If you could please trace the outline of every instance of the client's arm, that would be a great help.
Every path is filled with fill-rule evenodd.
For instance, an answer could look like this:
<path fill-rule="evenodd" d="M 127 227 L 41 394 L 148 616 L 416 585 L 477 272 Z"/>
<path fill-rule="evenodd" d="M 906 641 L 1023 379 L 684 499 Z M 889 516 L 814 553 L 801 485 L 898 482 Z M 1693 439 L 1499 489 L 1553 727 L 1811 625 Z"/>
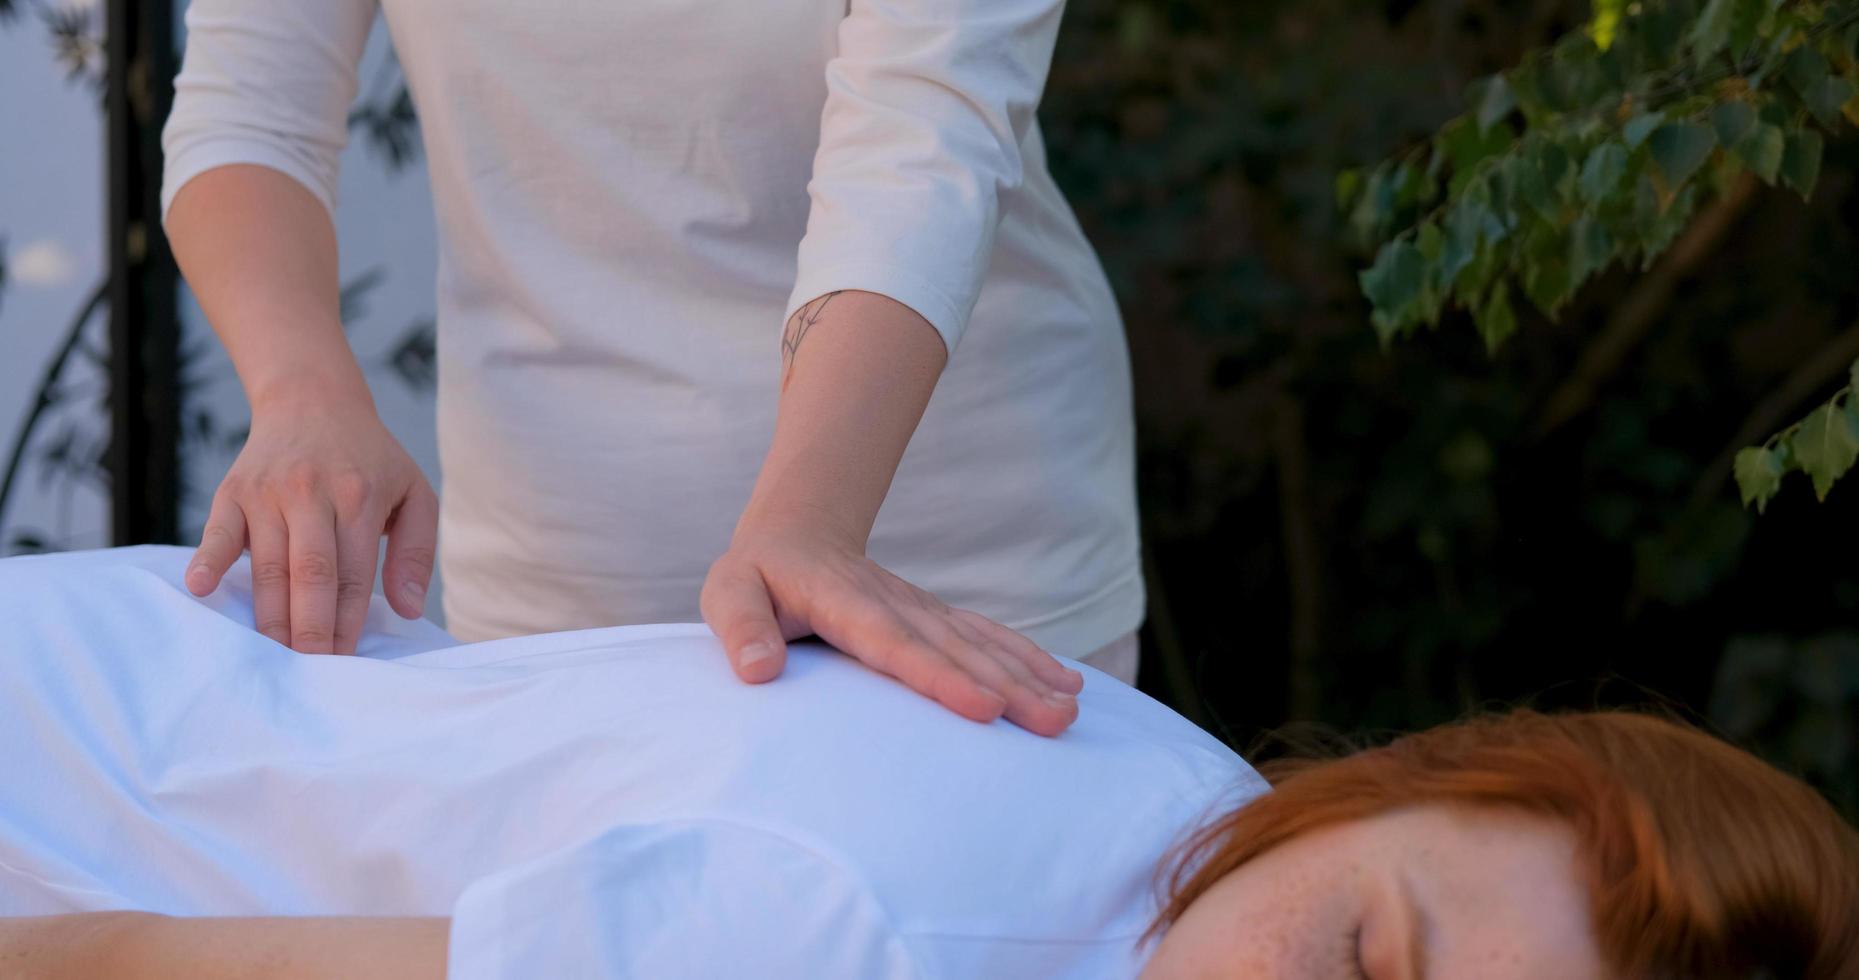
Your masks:
<path fill-rule="evenodd" d="M 446 954 L 450 920 L 442 917 L 175 917 L 139 912 L 97 912 L 20 918 L 0 918 L 0 975 L 27 980 L 55 980 L 109 977 L 119 980 L 213 980 L 262 977 L 272 980 L 442 978 L 446 971 Z"/>

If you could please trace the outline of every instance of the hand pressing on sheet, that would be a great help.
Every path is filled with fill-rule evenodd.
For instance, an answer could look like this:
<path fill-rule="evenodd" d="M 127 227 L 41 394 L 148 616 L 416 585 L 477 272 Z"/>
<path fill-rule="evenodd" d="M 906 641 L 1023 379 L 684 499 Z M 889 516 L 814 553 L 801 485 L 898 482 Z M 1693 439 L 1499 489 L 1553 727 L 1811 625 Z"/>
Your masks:
<path fill-rule="evenodd" d="M 255 625 L 259 632 L 299 652 L 354 654 L 373 590 L 382 535 L 389 537 L 382 578 L 389 604 L 405 619 L 419 618 L 433 567 L 437 532 L 437 496 L 419 468 L 381 422 L 364 390 L 344 393 L 320 386 L 255 401 L 250 436 L 216 493 L 185 583 L 196 595 L 208 595 L 246 548 L 250 547 Z"/>
<path fill-rule="evenodd" d="M 216 494 L 185 584 L 197 595 L 210 594 L 248 545 L 252 555 L 255 622 L 258 631 L 301 652 L 353 653 L 365 619 L 384 532 L 390 537 L 382 579 L 389 602 L 403 618 L 420 616 L 436 548 L 438 499 L 420 471 L 383 425 L 341 324 L 336 239 L 328 210 L 301 181 L 269 166 L 239 163 L 212 167 L 187 181 L 174 196 L 165 226 L 182 272 L 228 352 L 254 411 L 250 435 Z"/>
<path fill-rule="evenodd" d="M 785 642 L 812 634 L 965 717 L 986 723 L 1000 716 L 1039 735 L 1057 735 L 1076 719 L 1083 674 L 1065 667 L 1026 637 L 973 611 L 950 606 L 871 561 L 854 545 L 800 519 L 740 524 L 729 550 L 711 566 L 700 598 L 703 615 L 729 650 L 738 677 L 756 683 L 777 677 L 785 665 Z"/>
<path fill-rule="evenodd" d="M 971 610 L 952 607 L 871 561 L 864 553 L 874 519 L 948 355 L 940 333 L 908 306 L 875 292 L 848 290 L 819 296 L 793 312 L 782 340 L 780 398 L 773 441 L 727 551 L 711 565 L 699 598 L 703 617 L 720 638 L 739 678 L 755 684 L 775 678 L 785 666 L 785 642 L 811 634 L 964 716 L 985 723 L 1001 716 L 1038 734 L 1057 735 L 1075 720 L 1083 679 L 1022 635 Z"/>

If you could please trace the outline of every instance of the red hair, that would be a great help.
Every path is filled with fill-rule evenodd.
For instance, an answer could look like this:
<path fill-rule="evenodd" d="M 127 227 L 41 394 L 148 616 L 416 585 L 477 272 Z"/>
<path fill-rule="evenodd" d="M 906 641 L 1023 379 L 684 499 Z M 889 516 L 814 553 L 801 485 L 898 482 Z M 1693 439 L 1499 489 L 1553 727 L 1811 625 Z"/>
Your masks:
<path fill-rule="evenodd" d="M 1173 848 L 1157 874 L 1166 876 L 1164 907 L 1143 941 L 1176 922 L 1190 903 L 1231 870 L 1302 832 L 1411 805 L 1438 803 L 1509 806 L 1564 819 L 1574 828 L 1590 891 L 1594 932 L 1603 955 L 1625 976 L 1706 978 L 1799 977 L 1808 980 L 1859 979 L 1859 836 L 1815 790 L 1739 749 L 1680 722 L 1626 711 L 1545 714 L 1526 709 L 1469 718 L 1336 759 L 1286 759 L 1259 767 L 1274 790 L 1202 827 Z"/>

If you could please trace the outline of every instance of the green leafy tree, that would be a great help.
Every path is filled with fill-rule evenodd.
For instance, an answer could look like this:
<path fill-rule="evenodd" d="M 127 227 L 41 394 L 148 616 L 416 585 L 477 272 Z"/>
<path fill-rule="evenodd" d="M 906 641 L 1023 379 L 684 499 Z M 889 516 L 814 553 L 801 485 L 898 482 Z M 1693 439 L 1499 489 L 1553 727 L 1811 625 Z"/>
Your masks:
<path fill-rule="evenodd" d="M 1335 189 L 1353 234 L 1380 248 L 1359 279 L 1384 345 L 1424 325 L 1437 326 L 1447 308 L 1464 309 L 1493 353 L 1518 329 L 1520 301 L 1553 320 L 1583 283 L 1616 262 L 1646 268 L 1677 239 L 1705 203 L 1753 179 L 1809 197 L 1818 181 L 1827 139 L 1859 119 L 1859 0 L 1633 0 L 1603 0 L 1587 27 L 1525 56 L 1519 65 L 1471 84 L 1464 109 L 1425 141 L 1365 172 L 1343 171 Z M 1846 385 L 1805 417 L 1735 456 L 1733 470 L 1744 504 L 1762 510 L 1793 469 L 1807 474 L 1820 500 L 1859 457 L 1859 360 L 1853 361 Z"/>

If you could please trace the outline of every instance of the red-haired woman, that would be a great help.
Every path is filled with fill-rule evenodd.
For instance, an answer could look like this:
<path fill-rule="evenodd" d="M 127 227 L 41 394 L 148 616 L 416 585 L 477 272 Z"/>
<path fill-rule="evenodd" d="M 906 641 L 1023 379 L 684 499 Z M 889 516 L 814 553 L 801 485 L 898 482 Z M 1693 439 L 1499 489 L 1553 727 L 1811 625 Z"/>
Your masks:
<path fill-rule="evenodd" d="M 1197 872 L 1176 876 L 1152 933 L 1165 933 L 1141 980 L 1352 978 L 1383 980 L 1460 977 L 1490 980 L 1634 978 L 1847 980 L 1859 976 L 1859 846 L 1852 831 L 1813 790 L 1739 750 L 1673 721 L 1625 712 L 1550 715 L 1521 711 L 1433 729 L 1345 759 L 1300 762 L 1268 793 L 1202 830 L 1174 870 L 1202 859 Z M 0 920 L 0 960 L 27 977 L 235 977 L 435 977 L 447 973 L 447 919 L 390 917 L 180 918 L 108 912 Z M 450 975 L 483 976 L 456 962 Z"/>
<path fill-rule="evenodd" d="M 1500 714 L 1434 729 L 1343 758 L 1269 766 L 1270 786 L 1239 756 L 1179 715 L 1085 664 L 1079 721 L 1055 738 L 961 719 L 851 658 L 817 643 L 798 643 L 778 689 L 737 683 L 700 622 L 578 630 L 463 645 L 376 602 L 356 657 L 300 657 L 255 632 L 246 568 L 210 601 L 184 589 L 187 548 L 148 546 L 0 560 L 0 759 L 0 939 L 0 973 L 8 977 L 365 977 L 934 978 L 1137 977 L 1153 980 L 1724 978 L 1859 979 L 1859 837 L 1813 790 L 1740 750 L 1679 723 L 1633 713 Z"/>
<path fill-rule="evenodd" d="M 1859 837 L 1814 790 L 1729 744 L 1671 720 L 1623 711 L 1556 715 L 1519 711 L 1443 726 L 1340 759 L 1297 759 L 1262 768 L 1275 789 L 1194 834 L 1169 862 L 1168 902 L 1150 934 L 1166 932 L 1144 979 L 1325 977 L 1418 978 L 1793 978 L 1835 980 L 1859 977 Z"/>

